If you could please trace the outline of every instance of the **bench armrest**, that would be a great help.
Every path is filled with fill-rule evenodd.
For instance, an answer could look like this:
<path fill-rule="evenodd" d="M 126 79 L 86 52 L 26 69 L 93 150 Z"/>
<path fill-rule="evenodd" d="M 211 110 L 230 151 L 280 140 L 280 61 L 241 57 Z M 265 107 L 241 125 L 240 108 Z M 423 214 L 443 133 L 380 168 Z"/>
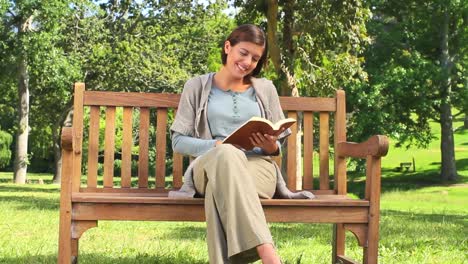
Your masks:
<path fill-rule="evenodd" d="M 71 127 L 63 127 L 62 130 L 61 141 L 62 149 L 68 151 L 73 151 L 74 147 L 73 140 L 73 128 Z"/>
<path fill-rule="evenodd" d="M 382 135 L 376 135 L 371 137 L 366 141 L 361 143 L 345 142 L 339 142 L 337 145 L 337 153 L 339 157 L 367 158 L 367 156 L 378 157 L 382 157 L 386 155 L 388 151 L 389 146 L 389 142 L 387 137 Z"/>

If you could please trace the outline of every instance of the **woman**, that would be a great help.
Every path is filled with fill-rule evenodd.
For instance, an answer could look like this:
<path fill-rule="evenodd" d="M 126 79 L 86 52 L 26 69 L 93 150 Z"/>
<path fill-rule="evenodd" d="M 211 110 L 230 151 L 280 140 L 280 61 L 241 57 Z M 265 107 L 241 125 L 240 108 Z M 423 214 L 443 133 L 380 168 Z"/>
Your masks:
<path fill-rule="evenodd" d="M 171 192 L 168 196 L 177 197 L 200 195 L 205 197 L 205 210 L 207 225 L 207 239 L 210 263 L 247 263 L 262 259 L 262 263 L 280 263 L 260 202 L 260 198 L 271 199 L 274 195 L 283 198 L 313 198 L 310 192 L 291 193 L 287 188 L 276 164 L 271 160 L 270 155 L 278 155 L 280 150 L 280 141 L 289 134 L 289 129 L 277 137 L 258 134 L 254 134 L 249 138 L 255 147 L 252 151 L 245 151 L 228 144 L 221 144 L 223 139 L 252 116 L 261 116 L 275 122 L 284 118 L 276 90 L 271 81 L 255 78 L 260 72 L 267 59 L 267 45 L 264 32 L 256 25 L 241 25 L 230 34 L 224 43 L 222 50 L 222 59 L 223 65 L 218 72 L 195 77 L 185 84 L 174 123 L 171 127 L 173 148 L 176 152 L 197 157 L 191 164 L 184 175 L 184 186 L 178 192 Z"/>

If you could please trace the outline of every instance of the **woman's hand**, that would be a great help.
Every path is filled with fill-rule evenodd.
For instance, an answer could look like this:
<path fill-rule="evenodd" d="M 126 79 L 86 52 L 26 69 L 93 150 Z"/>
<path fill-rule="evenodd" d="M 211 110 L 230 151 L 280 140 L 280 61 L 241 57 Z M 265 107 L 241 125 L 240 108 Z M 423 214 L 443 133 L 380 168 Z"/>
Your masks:
<path fill-rule="evenodd" d="M 260 147 L 267 155 L 275 153 L 278 149 L 278 145 L 276 144 L 277 138 L 277 136 L 273 136 L 266 134 L 256 133 L 252 133 L 252 136 L 250 137 L 249 138 L 254 146 L 256 147 Z"/>

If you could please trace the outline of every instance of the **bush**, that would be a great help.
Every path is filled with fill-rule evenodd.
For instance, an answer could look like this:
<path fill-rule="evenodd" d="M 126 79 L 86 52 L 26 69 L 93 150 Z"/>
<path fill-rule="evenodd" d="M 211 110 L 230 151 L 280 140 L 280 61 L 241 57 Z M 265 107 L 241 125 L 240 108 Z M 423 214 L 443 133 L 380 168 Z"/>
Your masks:
<path fill-rule="evenodd" d="M 12 142 L 13 138 L 10 134 L 2 130 L 0 130 L 0 168 L 4 168 L 9 165 L 11 157 L 12 152 L 11 154 L 10 146 Z"/>

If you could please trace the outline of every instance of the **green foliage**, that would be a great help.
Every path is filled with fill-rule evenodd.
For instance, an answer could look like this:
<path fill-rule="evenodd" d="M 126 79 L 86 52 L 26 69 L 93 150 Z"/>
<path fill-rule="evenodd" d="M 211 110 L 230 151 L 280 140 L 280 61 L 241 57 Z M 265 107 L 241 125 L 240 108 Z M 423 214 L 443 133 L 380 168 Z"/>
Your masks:
<path fill-rule="evenodd" d="M 443 101 L 447 101 L 460 109 L 461 112 L 466 112 L 467 107 L 468 89 L 466 85 L 467 41 L 466 13 L 468 9 L 467 1 L 392 1 L 377 0 L 369 2 L 374 14 L 367 26 L 373 41 L 365 53 L 366 62 L 365 69 L 369 75 L 369 82 L 350 86 L 347 90 L 349 111 L 353 114 L 351 123 L 353 140 L 360 140 L 376 133 L 392 135 L 399 145 L 425 147 L 430 143 L 434 136 L 430 133 L 429 120 L 441 121 L 440 108 Z M 447 67 L 442 66 L 441 41 L 444 9 L 449 9 L 449 44 L 448 48 L 451 64 L 449 71 L 451 82 L 451 91 L 447 93 L 443 84 Z"/>
<path fill-rule="evenodd" d="M 15 118 L 18 99 L 17 90 L 17 60 L 22 53 L 27 59 L 29 73 L 30 95 L 30 129 L 29 146 L 34 160 L 48 160 L 52 163 L 54 144 L 58 143 L 61 127 L 72 104 L 72 83 L 84 80 L 88 89 L 99 90 L 172 92 L 181 92 L 184 82 L 193 75 L 216 70 L 220 66 L 219 46 L 233 22 L 221 11 L 227 6 L 224 1 L 213 1 L 209 4 L 187 1 L 167 1 L 163 3 L 155 1 L 75 1 L 49 0 L 45 1 L 0 1 L 0 13 L 2 20 L 0 27 L 0 89 L 2 93 L 0 100 L 0 125 L 11 134 L 16 131 Z M 32 25 L 29 31 L 19 34 L 16 25 L 20 18 L 30 19 Z"/>
<path fill-rule="evenodd" d="M 4 131 L 0 130 L 0 168 L 3 168 L 9 165 L 11 157 L 11 153 L 10 146 L 12 142 L 12 136 L 8 133 Z"/>
<path fill-rule="evenodd" d="M 360 56 L 365 46 L 369 41 L 366 30 L 365 22 L 370 18 L 370 12 L 368 7 L 364 6 L 361 1 L 331 1 L 322 0 L 318 1 L 296 1 L 292 4 L 294 21 L 291 36 L 286 36 L 284 31 L 285 23 L 283 19 L 286 12 L 286 1 L 279 1 L 278 28 L 278 44 L 281 50 L 281 61 L 294 77 L 301 96 L 333 96 L 335 90 L 353 83 L 365 81 L 367 77 L 362 68 L 363 60 Z M 239 23 L 256 23 L 266 28 L 265 13 L 268 7 L 267 1 L 235 1 L 235 5 L 242 8 L 236 18 Z M 292 38 L 293 49 L 289 50 L 284 45 L 285 38 Z M 273 67 L 269 67 L 270 71 L 264 75 L 277 79 L 282 77 L 271 73 Z"/>
<path fill-rule="evenodd" d="M 362 53 L 369 40 L 365 24 L 370 17 L 370 11 L 362 2 L 363 1 L 298 1 L 297 7 L 298 13 L 297 28 L 303 29 L 297 40 L 298 61 L 296 68 L 297 77 L 301 94 L 307 96 L 332 96 L 336 89 L 346 87 L 351 84 L 366 81 L 367 76 L 362 68 L 363 62 Z"/>
<path fill-rule="evenodd" d="M 87 24 L 99 38 L 94 44 L 85 43 L 87 34 L 91 29 L 83 30 L 80 36 L 75 40 L 89 46 L 88 50 L 83 50 L 87 62 L 84 66 L 87 73 L 84 79 L 88 85 L 94 89 L 166 92 L 181 92 L 183 84 L 190 76 L 207 72 L 211 68 L 215 68 L 212 60 L 208 62 L 209 54 L 213 54 L 227 30 L 229 20 L 221 11 L 224 6 L 221 1 L 205 6 L 201 4 L 189 2 L 171 2 L 159 3 L 151 1 L 143 1 L 139 3 L 125 4 L 107 3 L 101 4 L 96 16 L 83 18 L 76 22 L 80 25 Z"/>

